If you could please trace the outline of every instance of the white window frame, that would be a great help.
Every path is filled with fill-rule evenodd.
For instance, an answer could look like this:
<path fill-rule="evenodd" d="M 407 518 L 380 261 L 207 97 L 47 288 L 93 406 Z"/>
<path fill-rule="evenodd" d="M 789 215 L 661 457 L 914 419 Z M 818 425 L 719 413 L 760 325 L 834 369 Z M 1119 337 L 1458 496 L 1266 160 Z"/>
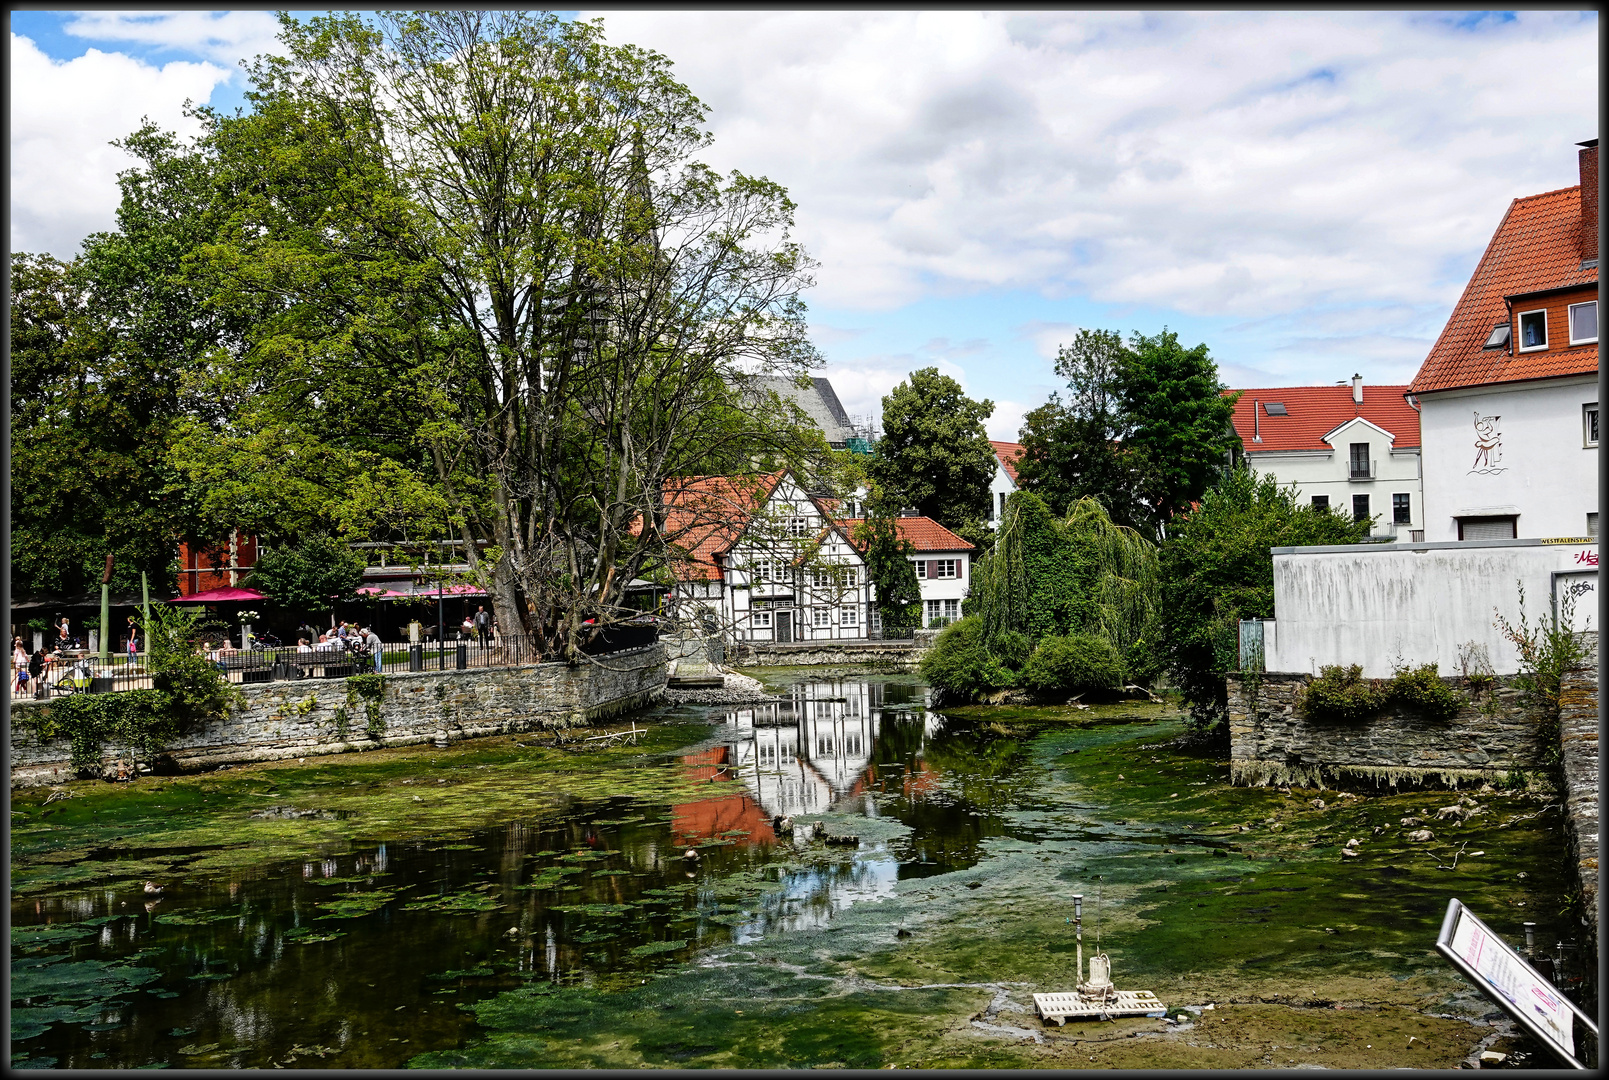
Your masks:
<path fill-rule="evenodd" d="M 802 538 L 808 536 L 810 531 L 810 519 L 806 516 L 789 516 L 787 524 L 787 530 L 790 538 Z"/>
<path fill-rule="evenodd" d="M 934 621 L 942 617 L 942 608 L 939 600 L 928 599 L 924 603 L 924 627 L 931 627 Z"/>
<path fill-rule="evenodd" d="M 1594 319 L 1596 323 L 1597 311 L 1597 301 L 1593 300 L 1580 303 L 1568 305 L 1567 314 L 1567 319 L 1570 337 L 1569 341 L 1572 346 L 1582 344 L 1596 343 L 1599 336 L 1595 333 L 1590 337 L 1576 338 L 1575 333 L 1575 313 L 1578 308 L 1592 307 L 1594 311 Z"/>
<path fill-rule="evenodd" d="M 1598 446 L 1598 439 L 1593 436 L 1593 429 L 1598 419 L 1599 406 L 1597 402 L 1585 403 L 1582 408 L 1583 438 L 1583 446 L 1587 448 L 1594 448 Z"/>
<path fill-rule="evenodd" d="M 935 579 L 948 580 L 959 578 L 959 559 L 940 559 L 934 561 L 936 570 Z"/>
<path fill-rule="evenodd" d="M 943 606 L 942 610 L 943 612 L 942 617 L 954 621 L 960 619 L 960 601 L 957 599 L 944 599 L 942 602 Z"/>
<path fill-rule="evenodd" d="M 757 629 L 771 629 L 773 624 L 772 613 L 770 610 L 755 610 L 751 612 L 751 618 L 752 626 Z"/>
<path fill-rule="evenodd" d="M 859 616 L 858 605 L 846 605 L 840 608 L 840 614 L 839 625 L 847 627 L 859 627 Z"/>
<path fill-rule="evenodd" d="M 916 577 L 921 580 L 927 580 L 927 560 L 919 559 L 913 560 L 916 568 Z"/>
<path fill-rule="evenodd" d="M 812 628 L 831 627 L 831 609 L 827 607 L 817 606 L 812 609 Z"/>
<path fill-rule="evenodd" d="M 848 568 L 843 571 L 843 587 L 853 589 L 858 587 L 858 571 L 854 568 Z"/>
<path fill-rule="evenodd" d="M 1515 313 L 1515 325 L 1518 331 L 1514 338 L 1516 352 L 1533 352 L 1547 350 L 1548 344 L 1547 309 L 1544 308 Z M 1523 345 L 1524 337 L 1524 321 L 1526 317 L 1531 315 L 1540 315 L 1542 319 L 1543 339 L 1542 344 L 1527 346 Z"/>

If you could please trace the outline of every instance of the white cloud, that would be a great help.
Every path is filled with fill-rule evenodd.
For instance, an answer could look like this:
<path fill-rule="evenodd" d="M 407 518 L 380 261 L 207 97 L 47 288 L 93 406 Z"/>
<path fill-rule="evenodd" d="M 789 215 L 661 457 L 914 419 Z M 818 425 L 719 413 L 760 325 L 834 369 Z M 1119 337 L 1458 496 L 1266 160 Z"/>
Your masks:
<path fill-rule="evenodd" d="M 158 68 L 125 55 L 92 49 L 70 61 L 55 61 L 40 51 L 31 39 L 11 35 L 11 214 L 13 251 L 49 252 L 70 259 L 90 232 L 114 228 L 119 195 L 115 174 L 136 164 L 133 157 L 108 144 L 137 130 L 145 116 L 160 126 L 187 136 L 198 133 L 198 125 L 183 115 L 184 101 L 206 102 L 217 85 L 227 79 L 230 71 L 210 62 L 172 61 Z"/>
<path fill-rule="evenodd" d="M 763 173 L 787 186 L 799 205 L 799 233 L 821 263 L 815 300 L 837 308 L 887 309 L 925 296 L 993 288 L 1024 288 L 1205 315 L 1261 316 L 1339 302 L 1447 309 L 1511 198 L 1575 183 L 1575 141 L 1596 135 L 1597 23 L 1589 12 L 1530 12 L 1461 30 L 1450 16 L 1385 12 L 1281 13 L 719 12 L 607 11 L 608 38 L 658 49 L 675 60 L 677 75 L 711 107 L 713 165 Z"/>
<path fill-rule="evenodd" d="M 104 42 L 126 42 L 193 54 L 234 68 L 240 60 L 275 51 L 279 23 L 273 13 L 266 11 L 194 11 L 143 13 L 98 11 L 76 13 L 63 26 L 64 33 L 85 39 Z"/>

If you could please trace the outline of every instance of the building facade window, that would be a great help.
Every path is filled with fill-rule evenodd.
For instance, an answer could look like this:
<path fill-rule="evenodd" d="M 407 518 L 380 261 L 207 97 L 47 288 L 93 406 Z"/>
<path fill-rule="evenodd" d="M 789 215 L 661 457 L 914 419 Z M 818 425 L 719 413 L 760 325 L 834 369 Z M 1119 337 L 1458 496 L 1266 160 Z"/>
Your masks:
<path fill-rule="evenodd" d="M 1515 539 L 1517 534 L 1516 518 L 1512 516 L 1458 518 L 1459 540 L 1466 541 L 1504 539 Z"/>
<path fill-rule="evenodd" d="M 1392 495 L 1393 513 L 1393 523 L 1399 525 L 1411 524 L 1412 519 L 1411 506 L 1411 493 L 1396 493 Z"/>
<path fill-rule="evenodd" d="M 958 575 L 958 559 L 941 559 L 932 561 L 933 577 L 937 579 L 955 579 Z"/>
<path fill-rule="evenodd" d="M 1316 510 L 1329 510 L 1330 501 L 1328 495 L 1314 495 L 1311 499 L 1311 505 Z"/>
<path fill-rule="evenodd" d="M 943 607 L 943 617 L 948 620 L 953 621 L 959 618 L 959 600 L 955 599 L 947 599 L 942 601 Z"/>
<path fill-rule="evenodd" d="M 858 627 L 859 623 L 859 615 L 858 606 L 845 606 L 840 609 L 840 625 L 847 627 Z"/>
<path fill-rule="evenodd" d="M 1008 496 L 1007 492 L 1000 492 L 998 499 L 999 503 L 998 510 L 998 516 L 1002 521 L 1006 508 L 1006 504 Z"/>
<path fill-rule="evenodd" d="M 916 575 L 918 579 L 927 579 L 928 575 L 927 573 L 928 565 L 927 561 L 918 559 L 915 563 Z"/>
<path fill-rule="evenodd" d="M 787 527 L 788 535 L 794 538 L 801 538 L 807 536 L 810 530 L 810 518 L 801 516 L 795 516 L 788 519 Z"/>
<path fill-rule="evenodd" d="M 941 617 L 941 613 L 942 609 L 939 601 L 935 600 L 927 600 L 924 602 L 925 612 L 924 626 L 932 627 Z"/>
<path fill-rule="evenodd" d="M 1352 496 L 1353 517 L 1354 521 L 1366 521 L 1371 518 L 1369 497 L 1366 493 Z"/>
<path fill-rule="evenodd" d="M 1597 447 L 1599 440 L 1599 407 L 1597 402 L 1583 405 L 1583 428 L 1584 446 L 1589 447 Z"/>
<path fill-rule="evenodd" d="M 770 629 L 772 626 L 772 613 L 767 610 L 757 610 L 752 612 L 751 619 L 753 627 L 757 629 Z"/>
<path fill-rule="evenodd" d="M 1370 443 L 1351 443 L 1350 448 L 1350 479 L 1366 479 L 1371 478 L 1370 463 Z"/>
<path fill-rule="evenodd" d="M 813 625 L 817 627 L 828 627 L 831 623 L 831 609 L 826 607 L 816 607 L 812 609 L 813 619 Z"/>
<path fill-rule="evenodd" d="M 1597 324 L 1597 301 L 1591 301 L 1585 303 L 1570 305 L 1568 309 L 1570 336 L 1570 345 L 1595 343 L 1598 337 Z"/>
<path fill-rule="evenodd" d="M 1547 345 L 1546 309 L 1520 313 L 1518 317 L 1519 335 L 1519 352 L 1545 349 Z"/>
<path fill-rule="evenodd" d="M 1590 512 L 1586 515 L 1587 521 L 1587 535 L 1595 540 L 1598 536 L 1598 512 Z"/>

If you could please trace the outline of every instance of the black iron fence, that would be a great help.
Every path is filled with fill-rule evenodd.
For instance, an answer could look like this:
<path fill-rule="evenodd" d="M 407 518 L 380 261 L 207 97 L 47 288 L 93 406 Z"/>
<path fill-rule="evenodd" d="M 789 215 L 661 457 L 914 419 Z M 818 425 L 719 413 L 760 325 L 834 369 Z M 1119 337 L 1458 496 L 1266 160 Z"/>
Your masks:
<path fill-rule="evenodd" d="M 517 666 L 559 659 L 555 652 L 528 635 L 475 635 L 462 640 L 418 642 L 382 642 L 378 649 L 370 650 L 354 639 L 336 641 L 318 646 L 218 650 L 207 654 L 229 682 L 239 684 L 342 678 L 362 674 L 465 670 Z M 45 699 L 75 693 L 99 693 L 152 688 L 151 676 L 140 657 L 114 656 L 103 666 L 97 654 L 68 654 L 52 660 L 38 676 L 30 680 L 28 696 Z M 584 655 L 601 655 L 650 645 L 657 641 L 657 625 L 632 623 L 608 628 L 582 647 Z"/>

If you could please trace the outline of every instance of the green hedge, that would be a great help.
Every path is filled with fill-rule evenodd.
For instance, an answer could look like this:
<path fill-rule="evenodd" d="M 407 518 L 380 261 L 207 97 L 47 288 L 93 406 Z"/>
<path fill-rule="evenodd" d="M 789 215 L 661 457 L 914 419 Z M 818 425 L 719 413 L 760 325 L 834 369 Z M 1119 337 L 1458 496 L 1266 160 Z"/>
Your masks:
<path fill-rule="evenodd" d="M 1090 635 L 1070 635 L 1045 638 L 1029 658 L 1023 671 L 1023 683 L 1030 688 L 1043 691 L 1078 692 L 1116 690 L 1124 686 L 1124 665 L 1116 649 L 1106 640 Z"/>

